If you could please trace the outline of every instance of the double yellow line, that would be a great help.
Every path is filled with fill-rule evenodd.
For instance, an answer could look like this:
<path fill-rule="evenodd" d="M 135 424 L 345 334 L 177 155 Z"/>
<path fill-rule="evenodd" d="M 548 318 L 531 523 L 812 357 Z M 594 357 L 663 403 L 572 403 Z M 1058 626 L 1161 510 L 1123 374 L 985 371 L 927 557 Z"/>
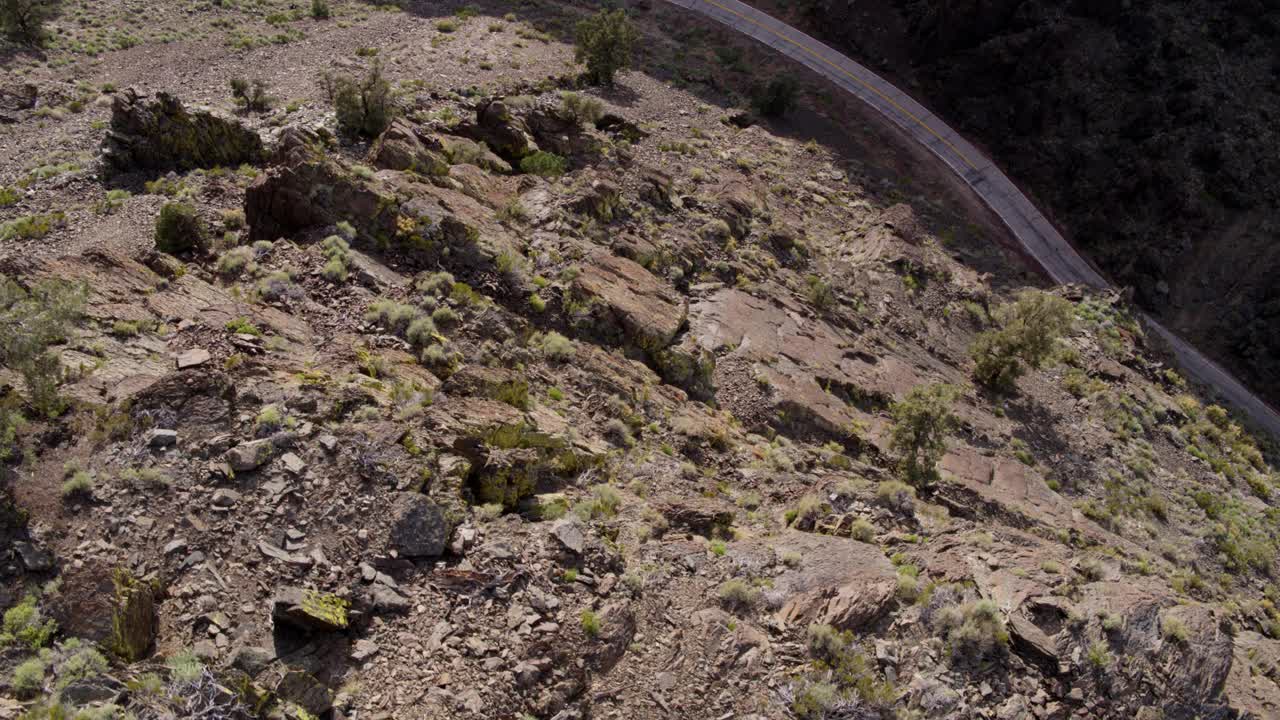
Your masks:
<path fill-rule="evenodd" d="M 851 79 L 879 97 L 945 145 L 973 170 L 979 169 L 959 148 L 937 132 L 919 117 L 909 111 L 879 89 L 841 66 L 831 61 L 804 45 L 758 22 L 752 18 L 713 0 L 695 0 L 715 7 L 765 31 L 771 35 L 787 42 Z"/>

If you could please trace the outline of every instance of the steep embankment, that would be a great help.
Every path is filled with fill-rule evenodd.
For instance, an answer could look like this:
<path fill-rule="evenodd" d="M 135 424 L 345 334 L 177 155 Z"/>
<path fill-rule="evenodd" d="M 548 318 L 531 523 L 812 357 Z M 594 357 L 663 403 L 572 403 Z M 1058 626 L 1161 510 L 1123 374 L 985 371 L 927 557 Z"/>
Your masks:
<path fill-rule="evenodd" d="M 1271 280 L 1280 266 L 1275 242 L 1279 173 L 1276 113 L 1280 105 L 1280 63 L 1274 50 L 1280 30 L 1280 6 L 1264 2 L 1070 3 L 1013 0 L 941 3 L 900 0 L 869 6 L 841 0 L 816 0 L 790 18 L 876 67 L 911 84 L 951 122 L 987 147 L 1008 172 L 1038 196 L 1079 245 L 1119 283 L 1134 287 L 1138 301 L 1236 371 L 1274 403 L 1280 386 L 1280 291 Z"/>

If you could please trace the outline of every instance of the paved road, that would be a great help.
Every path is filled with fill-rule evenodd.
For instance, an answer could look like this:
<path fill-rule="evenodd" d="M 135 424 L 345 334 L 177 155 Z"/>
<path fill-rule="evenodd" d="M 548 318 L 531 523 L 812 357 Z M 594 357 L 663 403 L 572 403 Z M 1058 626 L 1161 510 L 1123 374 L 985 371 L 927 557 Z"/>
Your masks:
<path fill-rule="evenodd" d="M 806 66 L 858 97 L 907 133 L 951 168 L 998 216 L 1029 255 L 1036 261 L 1054 282 L 1080 284 L 1100 289 L 1113 287 L 1066 240 L 1018 188 L 994 163 L 927 109 L 878 75 L 819 41 L 766 14 L 736 0 L 666 0 L 673 4 L 700 13 L 751 37 Z M 1145 313 L 1141 319 L 1148 330 L 1167 342 L 1187 376 L 1218 391 L 1224 401 L 1238 410 L 1274 437 L 1280 439 L 1280 415 L 1226 371 Z"/>

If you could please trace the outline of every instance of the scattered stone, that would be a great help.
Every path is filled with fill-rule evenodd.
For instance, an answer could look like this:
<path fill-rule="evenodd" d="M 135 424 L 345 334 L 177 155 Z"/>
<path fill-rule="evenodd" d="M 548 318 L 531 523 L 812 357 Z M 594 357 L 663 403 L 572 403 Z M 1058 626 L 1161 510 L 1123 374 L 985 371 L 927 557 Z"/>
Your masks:
<path fill-rule="evenodd" d="M 154 448 L 162 448 L 174 446 L 177 442 L 177 434 L 176 430 L 170 429 L 162 429 L 158 428 L 150 430 L 147 436 L 148 446 Z"/>
<path fill-rule="evenodd" d="M 349 624 L 349 602 L 331 593 L 325 593 L 315 590 L 296 587 L 285 587 L 278 592 L 272 602 L 272 619 L 306 630 L 333 631 L 346 629 Z"/>
<path fill-rule="evenodd" d="M 226 488 L 220 488 L 214 492 L 212 499 L 212 503 L 215 507 L 222 508 L 229 508 L 238 504 L 242 497 L 240 493 Z"/>
<path fill-rule="evenodd" d="M 241 670 L 252 677 L 257 675 L 267 668 L 276 656 L 272 651 L 262 647 L 254 646 L 243 646 L 235 652 L 230 662 L 231 666 Z"/>
<path fill-rule="evenodd" d="M 13 546 L 22 561 L 24 567 L 31 572 L 44 572 L 54 569 L 54 557 L 52 553 L 29 542 L 23 541 L 16 541 Z"/>
<path fill-rule="evenodd" d="M 405 558 L 434 557 L 443 553 L 448 534 L 448 524 L 439 508 L 424 496 L 418 493 L 401 492 L 396 494 L 390 512 L 393 522 L 388 546 Z"/>
<path fill-rule="evenodd" d="M 274 454 L 274 444 L 270 438 L 243 443 L 229 450 L 226 455 L 226 459 L 232 470 L 236 472 L 242 472 L 254 470 L 270 460 Z"/>
<path fill-rule="evenodd" d="M 357 662 L 363 662 L 376 654 L 380 651 L 380 646 L 374 642 L 364 639 L 360 639 L 355 642 L 354 647 L 350 655 L 351 659 Z"/>
<path fill-rule="evenodd" d="M 303 473 L 307 467 L 305 462 L 296 454 L 290 452 L 284 454 L 281 459 L 284 469 L 291 474 L 295 475 L 299 475 Z"/>
<path fill-rule="evenodd" d="M 563 519 L 556 522 L 550 530 L 552 537 L 564 548 L 575 554 L 581 555 L 585 548 L 585 536 L 581 523 L 575 519 Z"/>

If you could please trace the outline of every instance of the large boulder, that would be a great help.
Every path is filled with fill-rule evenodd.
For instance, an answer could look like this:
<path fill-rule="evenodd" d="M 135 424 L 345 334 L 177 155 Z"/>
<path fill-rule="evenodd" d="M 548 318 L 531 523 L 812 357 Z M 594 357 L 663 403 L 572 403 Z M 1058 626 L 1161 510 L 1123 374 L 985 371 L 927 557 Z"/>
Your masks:
<path fill-rule="evenodd" d="M 878 546 L 850 539 L 791 531 L 774 544 L 776 551 L 797 553 L 801 558 L 799 565 L 786 571 L 775 579 L 775 591 L 781 593 L 781 606 L 775 615 L 780 622 L 797 627 L 804 627 L 811 623 L 828 624 L 843 630 L 857 630 L 878 620 L 893 605 L 897 581 L 896 570 Z"/>
<path fill-rule="evenodd" d="M 511 162 L 517 162 L 524 157 L 540 150 L 524 120 L 513 114 L 508 106 L 500 100 L 494 100 L 478 106 L 476 123 L 459 126 L 458 132 L 473 139 L 484 143 L 496 153 Z"/>
<path fill-rule="evenodd" d="M 392 170 L 411 171 L 424 175 L 440 176 L 449 173 L 449 164 L 438 143 L 434 143 L 435 147 L 429 148 L 413 126 L 403 119 L 397 119 L 375 142 L 369 153 L 369 160 L 375 167 Z"/>
<path fill-rule="evenodd" d="M 337 631 L 346 629 L 350 623 L 348 601 L 335 595 L 315 590 L 297 587 L 284 587 L 277 593 L 272 602 L 272 616 L 275 621 L 308 631 Z"/>
<path fill-rule="evenodd" d="M 311 228 L 330 225 L 342 220 L 350 220 L 365 236 L 389 238 L 395 234 L 399 204 L 392 189 L 377 178 L 364 178 L 339 162 L 325 157 L 323 151 L 304 134 L 294 133 L 283 139 L 275 155 L 281 163 L 257 178 L 246 191 L 245 212 L 251 239 L 273 239 Z"/>
<path fill-rule="evenodd" d="M 173 95 L 161 92 L 152 97 L 127 89 L 115 96 L 112 105 L 112 121 L 103 146 L 103 159 L 108 170 L 114 172 L 186 170 L 260 162 L 265 155 L 260 135 L 235 120 L 203 109 L 188 109 Z"/>
<path fill-rule="evenodd" d="M 390 548 L 398 552 L 400 556 L 408 558 L 435 557 L 443 553 L 450 531 L 449 524 L 440 509 L 422 494 L 405 492 L 397 494 L 391 507 L 392 525 L 389 540 Z"/>
<path fill-rule="evenodd" d="M 596 315 L 603 322 L 596 328 L 616 341 L 629 343 L 654 354 L 670 345 L 687 317 L 687 305 L 676 292 L 643 267 L 633 261 L 606 253 L 598 253 L 582 266 L 574 284 L 575 293 L 600 312 Z"/>

